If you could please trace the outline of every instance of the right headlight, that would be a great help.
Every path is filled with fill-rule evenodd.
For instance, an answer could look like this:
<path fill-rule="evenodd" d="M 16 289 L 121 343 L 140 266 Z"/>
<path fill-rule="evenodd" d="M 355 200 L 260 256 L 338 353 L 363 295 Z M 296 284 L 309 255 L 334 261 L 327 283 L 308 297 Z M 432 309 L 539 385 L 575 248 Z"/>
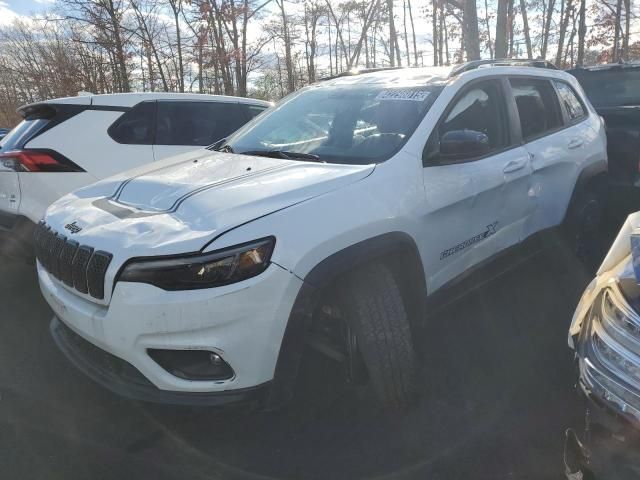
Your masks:
<path fill-rule="evenodd" d="M 119 281 L 147 283 L 169 291 L 210 288 L 238 282 L 255 276 L 263 272 L 269 265 L 275 242 L 274 236 L 262 239 L 209 253 L 160 258 L 135 259 L 126 264 L 118 278 Z"/>

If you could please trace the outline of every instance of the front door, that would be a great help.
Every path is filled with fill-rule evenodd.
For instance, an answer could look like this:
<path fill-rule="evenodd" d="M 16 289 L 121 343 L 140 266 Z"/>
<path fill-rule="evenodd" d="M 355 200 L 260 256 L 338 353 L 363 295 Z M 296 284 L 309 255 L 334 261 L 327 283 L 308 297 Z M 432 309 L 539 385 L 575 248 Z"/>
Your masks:
<path fill-rule="evenodd" d="M 531 170 L 528 154 L 524 148 L 513 143 L 503 85 L 500 80 L 484 80 L 464 87 L 454 99 L 432 134 L 425 150 L 425 166 L 423 173 L 427 203 L 427 211 L 424 221 L 423 251 L 432 252 L 426 262 L 428 288 L 432 291 L 506 247 L 518 242 L 521 237 L 521 224 L 532 209 L 528 192 Z M 467 154 L 457 158 L 451 158 L 441 152 L 442 139 L 449 132 L 464 132 L 475 132 L 486 143 L 482 152 Z"/>

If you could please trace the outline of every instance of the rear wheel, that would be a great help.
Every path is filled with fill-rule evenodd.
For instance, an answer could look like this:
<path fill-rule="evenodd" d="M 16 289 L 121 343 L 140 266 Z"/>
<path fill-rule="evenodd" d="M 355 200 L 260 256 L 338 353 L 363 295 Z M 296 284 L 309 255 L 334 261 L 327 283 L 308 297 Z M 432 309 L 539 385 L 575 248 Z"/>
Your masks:
<path fill-rule="evenodd" d="M 571 247 L 576 257 L 590 270 L 595 270 L 601 258 L 603 251 L 601 229 L 603 225 L 604 213 L 604 207 L 601 193 L 594 188 L 590 188 L 578 193 L 573 200 L 568 213 L 565 226 Z"/>
<path fill-rule="evenodd" d="M 357 369 L 358 361 L 352 355 L 358 355 L 364 364 L 373 389 L 383 405 L 393 409 L 402 409 L 408 407 L 415 395 L 415 357 L 409 321 L 398 284 L 389 268 L 382 264 L 374 264 L 360 270 L 346 279 L 339 290 L 338 298 L 344 323 L 346 327 L 350 370 Z"/>

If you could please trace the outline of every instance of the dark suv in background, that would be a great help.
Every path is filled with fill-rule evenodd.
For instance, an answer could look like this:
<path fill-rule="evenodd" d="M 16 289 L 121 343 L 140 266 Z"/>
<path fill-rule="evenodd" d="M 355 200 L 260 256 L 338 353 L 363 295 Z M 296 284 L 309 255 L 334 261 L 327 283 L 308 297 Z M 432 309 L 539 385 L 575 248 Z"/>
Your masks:
<path fill-rule="evenodd" d="M 604 118 L 606 125 L 610 179 L 613 190 L 610 199 L 610 211 L 616 221 L 622 222 L 628 213 L 636 211 L 640 208 L 640 63 L 632 64 L 610 64 L 572 69 L 568 71 L 577 78 L 597 112 Z"/>

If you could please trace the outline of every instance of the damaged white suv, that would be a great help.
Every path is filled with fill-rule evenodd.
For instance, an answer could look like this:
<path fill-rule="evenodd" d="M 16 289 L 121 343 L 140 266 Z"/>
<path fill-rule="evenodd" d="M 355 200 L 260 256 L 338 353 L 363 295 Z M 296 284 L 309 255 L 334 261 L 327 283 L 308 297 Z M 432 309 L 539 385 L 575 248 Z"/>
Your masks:
<path fill-rule="evenodd" d="M 604 126 L 572 76 L 549 68 L 533 68 L 526 62 L 498 66 L 477 62 L 449 71 L 434 69 L 399 69 L 344 76 L 317 83 L 294 93 L 210 151 L 182 155 L 117 176 L 65 196 L 50 207 L 35 236 L 41 289 L 56 315 L 50 326 L 57 344 L 73 363 L 108 388 L 133 398 L 160 402 L 214 404 L 260 399 L 275 407 L 290 398 L 307 337 L 350 365 L 363 364 L 380 401 L 391 407 L 405 407 L 412 397 L 415 364 L 411 325 L 422 316 L 421 300 L 469 269 L 540 231 L 568 221 L 578 238 L 594 224 L 599 208 L 597 192 L 607 170 Z"/>

